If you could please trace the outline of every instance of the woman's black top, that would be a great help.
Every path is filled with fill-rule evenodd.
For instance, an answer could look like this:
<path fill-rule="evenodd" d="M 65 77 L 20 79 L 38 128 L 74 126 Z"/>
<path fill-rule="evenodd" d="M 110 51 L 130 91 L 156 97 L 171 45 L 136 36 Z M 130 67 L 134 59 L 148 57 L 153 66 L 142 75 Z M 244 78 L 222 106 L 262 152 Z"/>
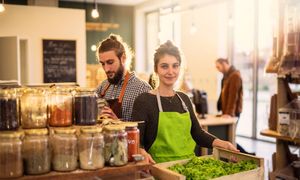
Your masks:
<path fill-rule="evenodd" d="M 147 152 L 151 146 L 154 142 L 156 138 L 158 128 L 158 124 L 159 110 L 156 95 L 148 93 L 141 93 L 136 99 L 134 103 L 132 116 L 134 121 L 143 121 L 145 122 L 139 125 L 141 141 L 141 145 Z M 200 146 L 204 147 L 211 148 L 213 142 L 216 137 L 205 131 L 201 127 L 195 115 L 192 104 L 188 96 L 181 92 L 177 92 L 184 102 L 188 108 L 190 114 L 190 118 L 192 122 L 191 134 L 195 142 Z M 164 112 L 176 112 L 183 113 L 185 112 L 182 106 L 182 104 L 178 96 L 176 95 L 172 97 L 165 97 L 161 96 L 161 100 L 162 106 Z M 176 121 L 176 119 L 173 120 Z"/>

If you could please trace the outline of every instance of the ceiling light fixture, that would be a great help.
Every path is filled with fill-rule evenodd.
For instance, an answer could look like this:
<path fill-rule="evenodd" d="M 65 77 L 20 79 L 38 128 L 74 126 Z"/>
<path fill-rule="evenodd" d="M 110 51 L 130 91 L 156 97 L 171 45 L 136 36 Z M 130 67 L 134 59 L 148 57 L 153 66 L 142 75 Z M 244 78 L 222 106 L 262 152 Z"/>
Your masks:
<path fill-rule="evenodd" d="M 195 21 L 194 17 L 195 11 L 194 13 L 194 8 L 192 8 L 192 17 L 191 21 L 192 21 L 190 29 L 190 34 L 193 35 L 198 31 Z"/>
<path fill-rule="evenodd" d="M 2 1 L 0 5 L 0 13 L 5 11 L 4 2 L 4 0 L 2 0 Z"/>
<path fill-rule="evenodd" d="M 94 0 L 94 8 L 91 12 L 91 15 L 94 19 L 99 18 L 98 6 L 97 5 L 96 0 Z"/>
<path fill-rule="evenodd" d="M 95 52 L 97 50 L 97 46 L 96 45 L 92 45 L 91 47 L 91 51 Z"/>

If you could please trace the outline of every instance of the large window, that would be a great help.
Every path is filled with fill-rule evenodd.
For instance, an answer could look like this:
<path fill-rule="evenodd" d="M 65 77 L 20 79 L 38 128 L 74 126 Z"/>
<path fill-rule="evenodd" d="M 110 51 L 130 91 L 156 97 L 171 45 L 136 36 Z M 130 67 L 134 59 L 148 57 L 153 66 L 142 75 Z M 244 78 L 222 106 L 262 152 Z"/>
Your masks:
<path fill-rule="evenodd" d="M 260 139 L 271 140 L 271 139 L 261 136 L 260 135 L 260 131 L 268 128 L 268 120 L 270 105 L 270 99 L 273 94 L 276 93 L 277 84 L 275 75 L 267 74 L 264 73 L 264 66 L 267 60 L 271 57 L 272 53 L 274 22 L 275 20 L 274 15 L 276 11 L 275 6 L 277 1 L 271 0 L 266 0 L 262 1 L 256 0 L 234 0 L 234 7 L 234 65 L 241 71 L 243 80 L 244 92 L 244 104 L 243 112 L 240 119 L 237 130 L 237 134 L 250 137 L 256 137 Z"/>
<path fill-rule="evenodd" d="M 181 27 L 180 18 L 180 13 L 178 12 L 179 6 L 172 6 L 172 7 L 161 9 L 156 11 L 150 12 L 146 14 L 146 27 L 147 25 L 146 32 L 147 30 L 146 37 L 146 55 L 147 53 L 146 71 L 149 73 L 153 72 L 153 56 L 155 52 L 155 49 L 161 44 L 169 40 L 173 41 L 177 46 L 180 46 L 180 25 Z"/>

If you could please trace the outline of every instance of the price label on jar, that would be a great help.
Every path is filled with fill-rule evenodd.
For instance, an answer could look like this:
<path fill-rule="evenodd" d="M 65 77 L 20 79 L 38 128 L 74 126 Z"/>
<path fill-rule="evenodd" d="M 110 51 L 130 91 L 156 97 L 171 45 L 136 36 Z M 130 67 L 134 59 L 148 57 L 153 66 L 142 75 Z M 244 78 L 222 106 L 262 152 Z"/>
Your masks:
<path fill-rule="evenodd" d="M 279 120 L 279 124 L 284 124 L 289 125 L 290 123 L 290 116 L 288 112 L 279 112 L 278 118 Z"/>

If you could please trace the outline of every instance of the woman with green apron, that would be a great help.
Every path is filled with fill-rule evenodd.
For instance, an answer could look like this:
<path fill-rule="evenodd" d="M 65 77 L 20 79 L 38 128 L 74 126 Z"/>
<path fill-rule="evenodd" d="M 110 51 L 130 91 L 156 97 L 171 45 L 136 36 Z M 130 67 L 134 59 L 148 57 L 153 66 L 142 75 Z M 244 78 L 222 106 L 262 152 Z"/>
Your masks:
<path fill-rule="evenodd" d="M 221 140 L 203 130 L 199 124 L 194 112 L 192 104 L 188 96 L 181 92 L 174 91 L 174 85 L 178 78 L 180 72 L 181 58 L 178 48 L 168 41 L 158 48 L 154 56 L 154 69 L 159 79 L 159 86 L 154 90 L 142 94 L 136 98 L 133 108 L 133 119 L 137 121 L 144 121 L 145 123 L 140 125 L 141 143 L 141 152 L 145 157 L 148 162 L 155 163 L 185 159 L 194 156 L 194 151 L 196 144 L 197 144 L 203 147 L 219 147 L 231 150 L 238 151 L 230 142 Z"/>

